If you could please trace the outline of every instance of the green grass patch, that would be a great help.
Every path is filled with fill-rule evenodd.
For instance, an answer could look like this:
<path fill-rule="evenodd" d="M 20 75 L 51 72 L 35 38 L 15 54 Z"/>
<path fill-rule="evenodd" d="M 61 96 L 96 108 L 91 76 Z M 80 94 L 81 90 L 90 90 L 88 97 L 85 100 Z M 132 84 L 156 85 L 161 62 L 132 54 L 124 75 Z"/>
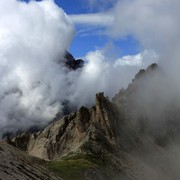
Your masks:
<path fill-rule="evenodd" d="M 65 179 L 66 180 L 78 180 L 83 178 L 83 175 L 86 170 L 89 169 L 98 168 L 97 163 L 95 163 L 95 159 L 91 158 L 90 156 L 84 155 L 78 155 L 70 157 L 65 157 L 58 161 L 52 161 L 48 163 L 48 168 L 56 174 Z"/>
<path fill-rule="evenodd" d="M 103 159 L 101 159 L 99 155 L 95 155 L 94 153 L 94 155 L 86 154 L 75 154 L 77 155 L 66 156 L 61 159 L 64 160 L 74 160 L 76 161 L 83 160 L 90 163 L 95 167 L 98 167 L 96 166 L 101 167 L 99 166 L 104 167 L 105 165 L 105 163 Z"/>

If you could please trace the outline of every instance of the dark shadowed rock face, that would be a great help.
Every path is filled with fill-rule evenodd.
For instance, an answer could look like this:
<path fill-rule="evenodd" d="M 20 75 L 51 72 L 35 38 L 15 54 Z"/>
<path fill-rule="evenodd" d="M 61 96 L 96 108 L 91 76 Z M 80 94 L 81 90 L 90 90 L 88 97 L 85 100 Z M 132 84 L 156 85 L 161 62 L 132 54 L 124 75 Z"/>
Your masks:
<path fill-rule="evenodd" d="M 84 65 L 84 61 L 81 59 L 74 60 L 76 59 L 71 55 L 73 54 L 70 54 L 67 50 L 64 57 L 65 57 L 65 65 L 70 69 L 75 70 L 79 68 L 82 68 Z"/>

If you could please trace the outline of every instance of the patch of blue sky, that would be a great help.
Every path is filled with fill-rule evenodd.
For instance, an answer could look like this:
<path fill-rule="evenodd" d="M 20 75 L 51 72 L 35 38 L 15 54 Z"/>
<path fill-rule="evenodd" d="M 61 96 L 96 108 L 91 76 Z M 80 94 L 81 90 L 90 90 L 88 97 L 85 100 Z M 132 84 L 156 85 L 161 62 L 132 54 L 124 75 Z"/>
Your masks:
<path fill-rule="evenodd" d="M 130 35 L 123 38 L 114 40 L 113 41 L 114 45 L 118 47 L 119 49 L 120 47 L 120 56 L 130 55 L 134 55 L 142 51 L 143 49 L 140 45 L 137 40 L 135 40 L 133 36 Z"/>
<path fill-rule="evenodd" d="M 82 0 L 55 0 L 55 3 L 60 7 L 63 9 L 64 9 L 65 12 L 70 15 L 71 14 L 82 14 L 87 13 L 86 3 L 84 3 L 88 1 Z"/>
<path fill-rule="evenodd" d="M 142 50 L 138 42 L 131 36 L 130 35 L 123 38 L 115 39 L 112 38 L 105 33 L 106 31 L 104 27 L 86 26 L 80 25 L 76 25 L 76 33 L 69 50 L 75 57 L 81 57 L 85 56 L 88 52 L 97 50 L 98 49 L 103 49 L 106 45 L 111 44 L 115 47 L 117 56 L 120 57 L 127 55 L 133 55 L 138 53 Z"/>
<path fill-rule="evenodd" d="M 103 48 L 103 46 L 107 43 L 108 39 L 108 37 L 107 36 L 102 34 L 102 28 L 101 30 L 98 26 L 97 28 L 92 30 L 91 27 L 87 28 L 87 27 L 83 29 L 82 27 L 76 27 L 77 29 L 76 33 L 69 50 L 75 57 L 81 57 L 85 56 L 88 52 Z"/>

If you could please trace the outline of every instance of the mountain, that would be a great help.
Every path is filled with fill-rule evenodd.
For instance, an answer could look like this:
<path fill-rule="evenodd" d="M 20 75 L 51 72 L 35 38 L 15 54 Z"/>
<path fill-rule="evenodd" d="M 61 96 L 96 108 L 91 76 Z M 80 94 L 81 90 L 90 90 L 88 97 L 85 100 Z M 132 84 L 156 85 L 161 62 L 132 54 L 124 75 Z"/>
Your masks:
<path fill-rule="evenodd" d="M 155 91 L 155 84 L 157 77 L 164 75 L 162 70 L 155 64 L 153 64 L 145 70 L 140 70 L 131 83 L 126 89 L 121 89 L 111 100 L 102 93 L 96 94 L 96 104 L 91 108 L 82 107 L 77 111 L 58 119 L 50 124 L 45 128 L 37 132 L 32 133 L 26 132 L 15 137 L 6 139 L 1 146 L 5 146 L 9 147 L 9 152 L 12 145 L 14 150 L 12 154 L 22 154 L 24 156 L 36 158 L 36 162 L 41 162 L 40 168 L 42 166 L 51 171 L 63 179 L 68 180 L 89 180 L 93 179 L 102 180 L 118 179 L 129 180 L 175 180 L 180 178 L 179 168 L 179 162 L 177 158 L 179 154 L 178 136 L 179 124 L 178 120 L 180 116 L 178 106 L 171 106 L 167 103 L 164 107 L 166 108 L 159 107 L 161 101 L 156 101 L 159 91 Z M 30 165 L 32 161 L 29 161 L 23 168 Z M 21 156 L 18 156 L 17 161 L 21 162 Z M 164 121 L 161 125 L 159 119 Z M 2 161 L 0 161 L 0 167 L 2 167 Z M 151 89 L 153 93 L 148 93 Z M 15 172 L 11 171 L 12 176 Z"/>
<path fill-rule="evenodd" d="M 71 54 L 67 51 L 66 51 L 64 56 L 65 62 L 66 67 L 67 67 L 72 70 L 75 70 L 83 67 L 84 65 L 84 61 L 81 59 L 75 59 L 72 54 Z"/>

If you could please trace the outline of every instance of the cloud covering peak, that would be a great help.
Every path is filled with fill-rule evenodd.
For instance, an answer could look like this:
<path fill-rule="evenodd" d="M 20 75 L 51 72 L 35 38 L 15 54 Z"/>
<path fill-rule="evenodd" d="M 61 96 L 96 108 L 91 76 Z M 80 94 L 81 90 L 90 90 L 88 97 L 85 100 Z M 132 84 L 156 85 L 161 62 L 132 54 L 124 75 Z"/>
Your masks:
<path fill-rule="evenodd" d="M 177 75 L 179 71 L 179 49 L 180 41 L 179 37 L 180 29 L 178 22 L 180 15 L 178 9 L 180 4 L 178 0 L 161 0 L 157 2 L 153 0 L 131 0 L 117 1 L 113 9 L 99 13 L 87 15 L 79 15 L 68 17 L 61 8 L 57 7 L 53 0 L 35 1 L 31 1 L 27 3 L 15 0 L 0 0 L 0 7 L 0 88 L 0 130 L 2 133 L 8 131 L 16 132 L 17 130 L 27 128 L 33 125 L 43 125 L 51 120 L 57 113 L 63 109 L 64 104 L 68 102 L 77 107 L 81 105 L 92 105 L 94 96 L 98 91 L 104 91 L 108 96 L 112 97 L 119 88 L 127 86 L 137 71 L 141 68 L 145 68 L 150 64 L 160 59 L 159 63 L 164 64 L 164 69 L 168 69 L 174 82 L 179 82 Z M 93 26 L 103 26 L 107 36 L 115 38 L 123 38 L 129 35 L 136 39 L 142 47 L 142 51 L 134 55 L 129 55 L 122 57 L 116 57 L 111 53 L 110 48 L 98 49 L 94 52 L 90 52 L 84 57 L 86 61 L 84 68 L 76 71 L 70 71 L 60 63 L 64 56 L 65 50 L 67 50 L 74 34 L 74 28 L 71 19 L 76 23 L 83 23 Z M 173 61 L 168 60 L 173 59 Z"/>
<path fill-rule="evenodd" d="M 60 89 L 64 82 L 60 80 L 65 76 L 63 68 L 57 65 L 56 61 L 63 58 L 64 52 L 68 47 L 73 36 L 74 30 L 73 26 L 70 20 L 63 10 L 56 6 L 53 1 L 47 0 L 38 2 L 34 1 L 27 3 L 15 0 L 0 0 L 0 15 L 1 19 L 0 24 L 0 101 L 0 113 L 1 115 L 0 120 L 1 132 L 6 130 L 11 131 L 15 131 L 20 127 L 28 127 L 35 124 L 37 120 L 43 124 L 40 119 L 48 120 L 53 117 L 58 110 L 60 105 L 53 102 L 60 92 L 64 94 Z M 59 83 L 59 87 L 55 86 L 54 84 Z M 51 82 L 53 78 L 56 82 Z"/>

